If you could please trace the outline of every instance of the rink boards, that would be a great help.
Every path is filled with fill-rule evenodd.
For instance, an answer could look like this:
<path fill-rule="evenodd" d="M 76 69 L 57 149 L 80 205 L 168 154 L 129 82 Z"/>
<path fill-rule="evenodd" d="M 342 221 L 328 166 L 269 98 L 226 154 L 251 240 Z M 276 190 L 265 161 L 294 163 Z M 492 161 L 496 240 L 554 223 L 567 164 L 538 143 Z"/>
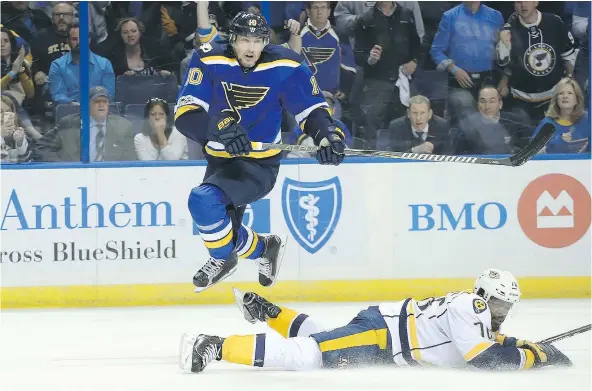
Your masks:
<path fill-rule="evenodd" d="M 2 254 L 0 269 L 2 307 L 63 307 L 231 303 L 231 285 L 263 292 L 273 300 L 294 301 L 386 301 L 412 296 L 421 297 L 471 287 L 476 275 L 489 266 L 512 271 L 519 279 L 524 297 L 539 298 L 590 297 L 591 267 L 590 202 L 590 160 L 540 160 L 518 168 L 469 165 L 453 163 L 351 163 L 332 168 L 307 163 L 282 165 L 274 191 L 248 208 L 243 222 L 261 233 L 286 234 L 289 239 L 279 280 L 270 290 L 258 286 L 255 262 L 243 259 L 238 270 L 230 279 L 198 295 L 193 293 L 192 275 L 209 257 L 187 210 L 188 193 L 203 177 L 205 166 L 125 167 L 2 170 L 1 226 Z"/>

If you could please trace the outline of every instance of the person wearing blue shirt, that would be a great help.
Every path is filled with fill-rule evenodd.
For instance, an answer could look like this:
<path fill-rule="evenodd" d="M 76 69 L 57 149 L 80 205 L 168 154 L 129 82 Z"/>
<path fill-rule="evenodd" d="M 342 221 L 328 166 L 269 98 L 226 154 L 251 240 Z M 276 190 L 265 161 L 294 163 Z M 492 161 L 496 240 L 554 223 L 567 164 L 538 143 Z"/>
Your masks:
<path fill-rule="evenodd" d="M 577 82 L 570 78 L 564 78 L 557 84 L 545 118 L 541 122 L 535 131 L 533 137 L 536 135 L 545 124 L 550 123 L 554 125 L 556 130 L 554 135 L 542 151 L 542 153 L 590 153 L 590 138 L 591 132 L 589 116 L 585 109 L 585 104 L 582 92 Z"/>
<path fill-rule="evenodd" d="M 80 86 L 79 81 L 80 65 L 79 26 L 73 26 L 69 28 L 68 37 L 68 41 L 72 51 L 52 62 L 50 68 L 49 76 L 51 97 L 56 104 L 80 103 Z M 115 101 L 115 76 L 111 62 L 105 58 L 89 52 L 89 88 L 101 86 L 107 89 L 111 101 Z"/>
<path fill-rule="evenodd" d="M 463 2 L 463 3 L 445 12 L 442 17 L 436 34 L 432 43 L 430 54 L 439 71 L 449 71 L 449 88 L 454 89 L 464 89 L 470 91 L 474 99 L 483 85 L 497 85 L 500 77 L 498 72 L 494 67 L 496 38 L 504 23 L 501 13 L 478 2 Z"/>

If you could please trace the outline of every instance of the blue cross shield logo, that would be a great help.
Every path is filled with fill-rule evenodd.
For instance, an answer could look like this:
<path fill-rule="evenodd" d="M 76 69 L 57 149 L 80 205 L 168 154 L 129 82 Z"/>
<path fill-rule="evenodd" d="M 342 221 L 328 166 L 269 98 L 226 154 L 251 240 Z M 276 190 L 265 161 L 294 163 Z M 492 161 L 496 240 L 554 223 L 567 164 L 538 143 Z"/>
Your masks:
<path fill-rule="evenodd" d="M 282 206 L 284 217 L 293 236 L 300 245 L 310 253 L 313 254 L 320 250 L 333 234 L 339 220 L 342 202 L 342 193 L 338 176 L 328 180 L 319 182 L 301 182 L 286 178 L 282 189 Z"/>

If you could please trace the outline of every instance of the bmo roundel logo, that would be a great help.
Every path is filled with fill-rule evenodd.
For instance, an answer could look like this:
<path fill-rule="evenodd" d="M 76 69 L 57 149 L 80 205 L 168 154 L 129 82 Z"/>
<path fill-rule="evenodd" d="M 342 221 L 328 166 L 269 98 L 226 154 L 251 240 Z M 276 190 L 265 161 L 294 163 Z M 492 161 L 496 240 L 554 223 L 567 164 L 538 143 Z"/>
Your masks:
<path fill-rule="evenodd" d="M 521 228 L 530 240 L 546 248 L 561 248 L 569 246 L 575 243 L 587 233 L 592 218 L 591 211 L 591 199 L 590 194 L 584 185 L 574 178 L 563 174 L 549 174 L 540 177 L 530 182 L 523 192 L 518 203 L 518 218 Z"/>

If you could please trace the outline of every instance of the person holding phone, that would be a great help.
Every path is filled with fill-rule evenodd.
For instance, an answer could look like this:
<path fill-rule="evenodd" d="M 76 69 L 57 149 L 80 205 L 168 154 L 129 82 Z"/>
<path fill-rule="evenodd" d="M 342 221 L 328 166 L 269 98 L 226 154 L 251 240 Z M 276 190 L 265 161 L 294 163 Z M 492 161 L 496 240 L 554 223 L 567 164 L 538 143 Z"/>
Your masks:
<path fill-rule="evenodd" d="M 29 147 L 28 142 L 25 136 L 25 132 L 23 128 L 19 126 L 18 118 L 15 112 L 13 104 L 9 97 L 3 96 L 0 103 L 1 137 L 1 161 L 15 163 L 23 159 L 27 154 Z"/>

